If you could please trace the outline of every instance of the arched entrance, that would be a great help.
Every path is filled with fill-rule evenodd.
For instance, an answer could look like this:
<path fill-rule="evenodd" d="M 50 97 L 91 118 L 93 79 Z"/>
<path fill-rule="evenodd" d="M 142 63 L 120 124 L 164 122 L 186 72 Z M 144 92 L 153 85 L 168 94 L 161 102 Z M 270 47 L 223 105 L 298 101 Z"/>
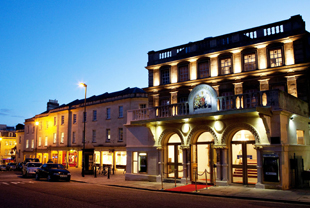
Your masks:
<path fill-rule="evenodd" d="M 250 131 L 246 130 L 239 130 L 233 137 L 231 143 L 231 165 L 232 183 L 249 184 L 257 184 L 257 154 L 254 148 L 255 143 L 255 139 L 253 135 Z"/>
<path fill-rule="evenodd" d="M 183 167 L 182 163 L 183 159 L 183 153 L 181 147 L 181 141 L 180 137 L 176 134 L 174 134 L 169 138 L 167 146 L 167 177 L 170 178 L 182 178 L 183 176 Z"/>
<path fill-rule="evenodd" d="M 213 181 L 213 166 L 216 161 L 215 160 L 215 150 L 213 149 L 214 139 L 210 132 L 204 132 L 198 136 L 197 140 L 192 146 L 192 181 L 196 180 L 195 179 L 194 174 L 196 173 L 197 176 L 197 180 L 201 182 L 206 182 L 205 174 L 203 174 L 206 169 L 207 173 L 207 181 L 212 183 Z"/>

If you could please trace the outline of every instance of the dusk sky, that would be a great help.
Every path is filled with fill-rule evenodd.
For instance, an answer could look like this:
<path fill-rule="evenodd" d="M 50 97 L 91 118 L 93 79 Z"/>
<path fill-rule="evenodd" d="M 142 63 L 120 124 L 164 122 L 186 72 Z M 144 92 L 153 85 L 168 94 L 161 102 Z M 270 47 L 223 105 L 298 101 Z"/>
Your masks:
<path fill-rule="evenodd" d="M 166 0 L 131 1 L 103 0 L 35 0 L 0 0 L 0 69 L 1 73 L 0 124 L 14 126 L 46 110 L 46 105 L 49 99 L 57 99 L 60 104 L 66 104 L 76 99 L 84 99 L 84 89 L 78 87 L 78 82 L 85 82 L 88 86 L 87 96 L 98 95 L 108 92 L 118 91 L 130 87 L 147 87 L 148 81 L 146 66 L 148 51 L 159 50 L 203 39 L 207 37 L 216 36 L 288 19 L 294 15 L 300 14 L 306 23 L 306 29 L 310 32 L 310 0 L 300 0 L 218 1 L 196 0 L 187 1 L 183 0 L 172 1 Z"/>

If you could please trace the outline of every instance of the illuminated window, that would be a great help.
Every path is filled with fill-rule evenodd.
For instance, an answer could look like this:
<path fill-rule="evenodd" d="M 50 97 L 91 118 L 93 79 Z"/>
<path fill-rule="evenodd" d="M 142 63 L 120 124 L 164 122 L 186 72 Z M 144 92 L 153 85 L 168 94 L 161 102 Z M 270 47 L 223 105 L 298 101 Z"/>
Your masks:
<path fill-rule="evenodd" d="M 304 131 L 302 130 L 296 130 L 297 140 L 297 144 L 302 145 L 304 145 Z"/>
<path fill-rule="evenodd" d="M 205 61 L 198 63 L 198 78 L 200 79 L 205 78 L 210 76 L 209 73 L 209 61 Z"/>
<path fill-rule="evenodd" d="M 92 142 L 95 143 L 96 141 L 96 130 L 92 130 Z"/>
<path fill-rule="evenodd" d="M 29 148 L 29 140 L 26 140 L 26 148 Z"/>
<path fill-rule="evenodd" d="M 119 106 L 119 118 L 123 118 L 123 106 Z"/>
<path fill-rule="evenodd" d="M 64 143 L 64 132 L 62 132 L 61 135 L 61 141 L 59 142 Z"/>
<path fill-rule="evenodd" d="M 76 143 L 76 132 L 72 132 L 72 143 Z"/>
<path fill-rule="evenodd" d="M 41 138 L 41 137 L 39 137 L 38 146 L 41 146 L 41 141 L 42 143 Z"/>
<path fill-rule="evenodd" d="M 107 115 L 106 119 L 111 119 L 111 109 L 109 108 L 107 108 Z"/>
<path fill-rule="evenodd" d="M 31 148 L 34 148 L 34 140 L 32 140 L 31 143 Z"/>
<path fill-rule="evenodd" d="M 161 80 L 161 84 L 170 84 L 170 69 L 168 68 L 164 68 L 166 69 L 162 69 L 160 72 Z"/>
<path fill-rule="evenodd" d="M 282 50 L 280 49 L 273 49 L 275 50 L 271 50 L 269 51 L 270 55 L 270 67 L 276 67 L 281 66 L 283 65 L 282 54 Z"/>
<path fill-rule="evenodd" d="M 57 139 L 56 133 L 53 133 L 53 143 L 56 143 Z"/>
<path fill-rule="evenodd" d="M 123 141 L 123 128 L 119 128 L 119 140 L 117 141 Z"/>
<path fill-rule="evenodd" d="M 75 124 L 77 120 L 77 115 L 75 114 L 73 114 L 73 124 Z"/>
<path fill-rule="evenodd" d="M 188 71 L 188 67 L 187 65 L 183 66 L 185 65 L 181 66 L 178 68 L 179 82 L 187 81 L 189 80 Z"/>
<path fill-rule="evenodd" d="M 45 144 L 43 145 L 48 146 L 48 137 L 46 135 L 45 140 Z"/>
<path fill-rule="evenodd" d="M 93 110 L 93 121 L 97 121 L 97 110 Z"/>
<path fill-rule="evenodd" d="M 147 153 L 137 152 L 133 152 L 133 165 L 132 169 L 133 173 L 146 173 L 147 171 Z"/>
<path fill-rule="evenodd" d="M 110 142 L 111 137 L 110 130 L 111 129 L 106 129 L 106 141 L 109 142 Z"/>
<path fill-rule="evenodd" d="M 223 75 L 230 74 L 231 72 L 231 63 L 232 65 L 231 61 L 231 58 L 227 58 L 225 59 L 221 59 L 220 63 L 221 67 L 220 65 L 221 69 L 221 75 Z"/>
<path fill-rule="evenodd" d="M 255 54 L 246 54 L 248 55 L 244 55 L 244 71 L 251 71 L 256 69 L 256 65 Z"/>

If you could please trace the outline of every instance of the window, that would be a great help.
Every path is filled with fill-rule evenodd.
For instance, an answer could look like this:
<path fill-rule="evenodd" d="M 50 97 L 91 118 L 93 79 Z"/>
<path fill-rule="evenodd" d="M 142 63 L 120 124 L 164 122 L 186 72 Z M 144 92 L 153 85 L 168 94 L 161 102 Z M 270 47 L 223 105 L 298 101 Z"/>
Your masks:
<path fill-rule="evenodd" d="M 31 143 L 31 148 L 34 148 L 34 140 L 32 140 Z"/>
<path fill-rule="evenodd" d="M 110 142 L 111 137 L 110 130 L 111 129 L 106 129 L 106 141 L 109 142 Z"/>
<path fill-rule="evenodd" d="M 179 82 L 187 81 L 189 80 L 188 71 L 188 65 L 181 65 L 183 66 L 179 66 L 178 71 L 179 78 Z"/>
<path fill-rule="evenodd" d="M 170 84 L 170 69 L 168 68 L 164 68 L 166 69 L 163 69 L 160 71 L 161 75 L 160 74 L 161 78 L 161 84 Z"/>
<path fill-rule="evenodd" d="M 87 116 L 87 112 L 83 112 L 83 122 L 86 122 Z"/>
<path fill-rule="evenodd" d="M 302 130 L 296 130 L 297 140 L 297 144 L 302 145 L 304 145 L 304 131 Z"/>
<path fill-rule="evenodd" d="M 93 110 L 93 121 L 97 121 L 97 110 Z"/>
<path fill-rule="evenodd" d="M 53 136 L 53 143 L 56 143 L 57 139 L 56 133 L 54 133 Z"/>
<path fill-rule="evenodd" d="M 205 78 L 210 76 L 209 71 L 209 62 L 208 60 L 204 60 L 204 61 L 198 63 L 198 78 L 200 79 Z"/>
<path fill-rule="evenodd" d="M 48 128 L 48 126 L 49 122 L 47 120 L 46 122 L 46 128 Z"/>
<path fill-rule="evenodd" d="M 64 143 L 64 132 L 62 132 L 61 135 L 61 139 L 60 143 Z"/>
<path fill-rule="evenodd" d="M 45 140 L 45 144 L 43 145 L 48 146 L 48 137 L 46 135 Z"/>
<path fill-rule="evenodd" d="M 119 140 L 117 141 L 123 141 L 123 128 L 119 128 Z"/>
<path fill-rule="evenodd" d="M 54 118 L 54 126 L 58 125 L 57 124 L 57 121 L 55 116 Z"/>
<path fill-rule="evenodd" d="M 39 137 L 38 146 L 41 146 L 41 141 L 42 143 L 41 138 L 41 137 Z"/>
<path fill-rule="evenodd" d="M 246 71 L 249 71 L 256 70 L 256 63 L 255 54 L 248 54 L 243 56 L 244 60 L 244 69 L 242 70 Z"/>
<path fill-rule="evenodd" d="M 231 72 L 231 67 L 232 63 L 231 62 L 231 58 L 224 58 L 226 59 L 222 59 L 220 60 L 221 74 L 222 75 L 230 74 Z"/>
<path fill-rule="evenodd" d="M 96 130 L 93 130 L 92 133 L 92 142 L 95 143 L 96 141 Z"/>
<path fill-rule="evenodd" d="M 64 116 L 61 116 L 61 125 L 65 124 L 64 123 Z"/>
<path fill-rule="evenodd" d="M 106 119 L 111 119 L 111 109 L 109 108 L 107 108 L 107 115 Z"/>
<path fill-rule="evenodd" d="M 169 99 L 165 99 L 161 100 L 161 106 L 169 105 L 170 103 Z"/>
<path fill-rule="evenodd" d="M 75 124 L 77 119 L 77 115 L 75 114 L 73 114 L 73 124 Z"/>
<path fill-rule="evenodd" d="M 26 140 L 26 148 L 29 148 L 29 140 Z"/>
<path fill-rule="evenodd" d="M 21 144 L 21 136 L 19 136 L 19 144 Z"/>
<path fill-rule="evenodd" d="M 270 67 L 276 67 L 281 66 L 283 65 L 282 54 L 282 50 L 280 49 L 274 49 L 269 51 L 270 59 Z"/>
<path fill-rule="evenodd" d="M 140 104 L 139 107 L 139 109 L 143 109 L 146 108 L 146 104 Z"/>
<path fill-rule="evenodd" d="M 72 132 L 72 143 L 76 143 L 76 132 Z"/>
<path fill-rule="evenodd" d="M 133 173 L 146 173 L 147 171 L 147 153 L 137 152 L 133 152 Z"/>
<path fill-rule="evenodd" d="M 35 126 L 33 126 L 32 131 L 33 134 L 35 131 Z"/>
<path fill-rule="evenodd" d="M 119 118 L 123 118 L 123 106 L 119 106 Z"/>

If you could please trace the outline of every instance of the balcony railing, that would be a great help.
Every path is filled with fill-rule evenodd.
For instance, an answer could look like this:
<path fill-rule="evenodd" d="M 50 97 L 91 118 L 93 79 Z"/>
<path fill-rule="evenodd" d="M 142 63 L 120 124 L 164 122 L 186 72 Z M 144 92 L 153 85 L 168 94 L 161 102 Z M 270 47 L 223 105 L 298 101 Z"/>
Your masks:
<path fill-rule="evenodd" d="M 270 90 L 268 91 L 262 91 L 229 96 L 222 96 L 217 98 L 217 108 L 214 112 L 219 112 L 236 110 L 249 109 L 259 107 L 270 107 L 274 110 L 286 110 L 292 113 L 298 114 L 304 116 L 308 116 L 308 104 L 300 99 L 279 90 Z M 128 122 L 133 121 L 139 121 L 144 120 L 165 118 L 172 117 L 188 115 L 190 114 L 189 106 L 188 102 L 180 103 L 143 109 L 131 110 L 128 111 Z M 202 113 L 207 113 L 209 112 L 202 111 Z"/>

